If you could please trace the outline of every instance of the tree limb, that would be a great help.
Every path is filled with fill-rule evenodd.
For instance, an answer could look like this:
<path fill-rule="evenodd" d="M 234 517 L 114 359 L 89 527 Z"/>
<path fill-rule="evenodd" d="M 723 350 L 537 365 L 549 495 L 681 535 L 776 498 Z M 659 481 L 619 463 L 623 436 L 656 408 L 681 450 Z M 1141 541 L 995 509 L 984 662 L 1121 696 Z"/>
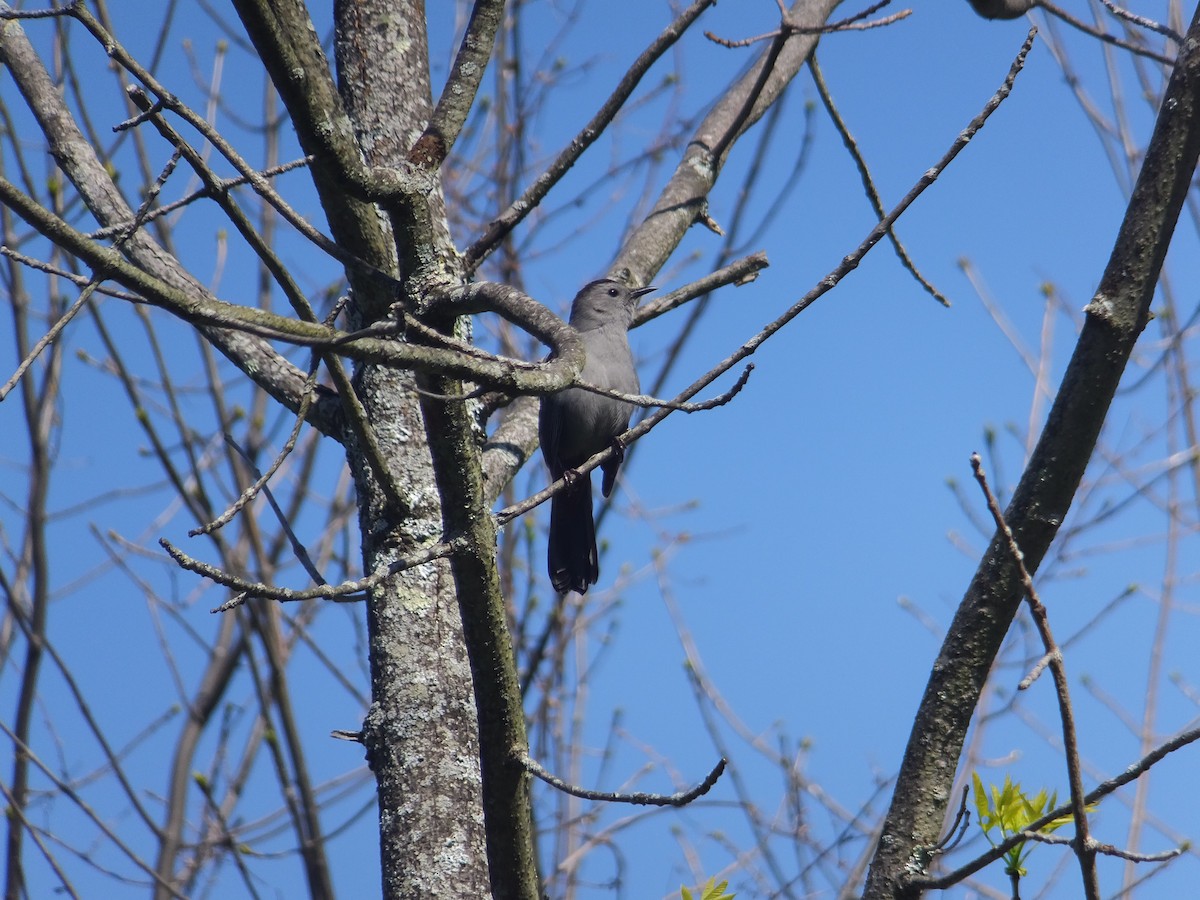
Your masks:
<path fill-rule="evenodd" d="M 1044 429 L 1005 514 L 1031 574 L 1036 571 L 1066 515 L 1089 460 L 1133 345 L 1147 322 L 1158 276 L 1200 152 L 1200 13 L 1198 9 L 1166 90 L 1143 166 L 1098 290 L 1086 309 L 1086 320 Z M 984 556 L 943 643 L 917 714 L 866 888 L 866 898 L 914 898 L 921 892 L 912 879 L 929 865 L 929 848 L 936 843 L 963 741 L 982 688 L 1021 599 L 1021 579 L 1001 535 L 996 535 Z"/>

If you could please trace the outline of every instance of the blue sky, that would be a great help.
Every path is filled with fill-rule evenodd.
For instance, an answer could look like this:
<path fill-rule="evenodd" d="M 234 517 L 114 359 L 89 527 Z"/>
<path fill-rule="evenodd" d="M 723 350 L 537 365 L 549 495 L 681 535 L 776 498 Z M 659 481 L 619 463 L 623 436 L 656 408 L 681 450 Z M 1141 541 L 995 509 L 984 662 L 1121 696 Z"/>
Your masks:
<path fill-rule="evenodd" d="M 945 310 L 921 290 L 886 245 L 757 353 L 751 383 L 733 403 L 711 412 L 671 418 L 637 448 L 607 524 L 598 603 L 622 573 L 615 632 L 588 678 L 586 744 L 603 748 L 615 709 L 625 734 L 602 770 L 584 765 L 583 779 L 612 790 L 659 759 L 637 788 L 666 791 L 702 777 L 717 759 L 685 678 L 683 651 L 650 564 L 665 547 L 667 582 L 712 680 L 753 734 L 804 742 L 803 774 L 845 809 L 858 810 L 895 771 L 930 664 L 985 542 L 946 483 L 957 479 L 977 514 L 984 512 L 967 460 L 994 430 L 997 453 L 984 458 L 1000 489 L 1011 487 L 1020 472 L 1031 422 L 1035 377 L 978 297 L 959 262 L 967 260 L 1018 337 L 1036 355 L 1043 343 L 1047 283 L 1062 300 L 1050 317 L 1048 384 L 1055 388 L 1124 211 L 1124 191 L 1061 69 L 1040 37 L 1011 96 L 950 168 L 899 222 L 898 231 L 923 273 L 954 302 Z M 924 6 L 891 28 L 825 37 L 819 54 L 825 77 L 889 207 L 936 161 L 1000 85 L 1029 23 L 987 23 L 960 2 Z M 1059 639 L 1072 635 L 1131 583 L 1140 588 L 1070 648 L 1067 659 L 1091 784 L 1138 758 L 1138 744 L 1103 695 L 1141 717 L 1163 565 L 1165 518 L 1142 500 L 1126 513 L 1066 545 L 1044 594 Z M 757 244 L 772 261 L 754 284 L 718 293 L 664 393 L 685 386 L 805 293 L 865 236 L 875 222 L 853 165 L 822 109 L 816 109 L 812 150 L 783 210 Z M 110 575 L 84 594 L 63 596 L 52 625 L 100 713 L 126 718 L 129 737 L 173 694 L 134 660 L 156 640 L 144 603 L 125 580 Z M 620 867 L 598 852 L 585 871 L 598 884 L 620 875 L 623 897 L 664 897 L 690 879 L 676 830 L 683 827 L 706 874 L 721 873 L 731 856 L 709 832 L 746 844 L 729 777 L 692 810 L 655 814 L 621 834 Z M 578 129 L 630 61 L 667 21 L 664 4 L 583 7 L 577 36 L 561 49 L 568 64 L 591 61 L 546 107 L 530 155 L 549 156 Z M 68 355 L 63 459 L 55 500 L 61 508 L 92 494 L 109 478 L 148 478 L 131 445 L 132 417 L 111 384 Z M 531 247 L 526 286 L 534 296 L 561 310 L 579 285 L 605 271 L 634 198 L 605 207 L 607 184 Z M 677 111 L 657 100 L 624 123 L 619 145 L 603 142 L 560 186 L 565 199 L 593 182 L 612 153 L 653 136 L 667 113 L 694 117 L 743 64 L 747 52 L 717 47 L 695 31 L 675 51 L 683 86 Z M 983 736 L 984 780 L 1016 779 L 1066 791 L 1062 761 L 1042 732 L 1056 730 L 1049 679 L 1043 679 Z M 162 534 L 180 543 L 191 522 L 164 512 L 161 495 L 153 502 L 134 497 L 64 521 L 57 536 L 56 575 L 62 588 L 101 559 L 88 523 L 152 543 Z M 1186 563 L 1164 653 L 1157 732 L 1169 736 L 1196 719 L 1196 706 L 1166 680 L 1196 681 L 1194 580 Z M 315 673 L 303 688 L 319 701 L 305 709 L 317 769 L 324 777 L 351 767 L 353 750 L 322 737 L 332 728 L 354 728 L 363 710 Z M 818 100 L 804 72 L 794 82 L 753 211 L 760 215 L 787 179 L 805 135 L 804 105 Z M 1186 751 L 1152 776 L 1151 809 L 1168 828 L 1191 839 L 1200 831 Z M 1154 385 L 1118 399 L 1104 441 L 1110 453 L 1132 450 L 1163 419 L 1167 393 Z M 192 4 L 184 4 L 166 74 L 182 97 L 201 103 L 180 43 L 187 33 L 199 71 L 209 72 L 218 36 Z M 346 897 L 376 891 L 370 816 L 335 843 L 335 882 Z M 731 39 L 771 29 L 775 4 L 725 2 L 704 16 L 701 26 Z M 780 802 L 780 775 L 725 727 L 738 771 L 768 816 Z M 713 234 L 695 228 L 656 284 L 667 290 L 704 273 L 721 246 Z M 1056 26 L 1085 87 L 1105 110 L 1113 106 L 1098 44 Z M 1195 226 L 1186 220 L 1169 263 L 1185 317 L 1195 304 Z M 632 339 L 646 375 L 655 371 L 680 319 L 673 315 L 638 330 Z M 188 214 L 195 238 L 184 255 L 203 279 L 212 271 L 218 221 L 198 210 Z M 752 145 L 742 142 L 709 205 L 716 221 L 727 225 Z M 1010 699 L 1033 645 L 1019 633 L 994 676 L 993 707 Z M 283 255 L 314 290 L 337 270 L 297 243 Z M 324 620 L 323 640 L 353 658 L 353 612 L 338 610 Z M 1152 882 L 1154 896 L 1175 895 L 1198 876 L 1192 855 Z M 1116 797 L 1098 813 L 1100 840 L 1124 844 L 1126 809 Z M 1153 112 L 1127 84 L 1122 97 L 1139 147 L 1147 140 Z M 136 53 L 149 44 L 135 10 L 114 8 L 118 32 Z M 556 30 L 565 9 L 542 3 L 531 7 L 531 44 Z M 225 89 L 260 83 L 245 57 L 235 51 L 226 63 Z M 1031 896 L 1066 854 L 1042 847 L 1032 857 Z M 247 261 L 235 253 L 221 282 L 221 296 L 238 300 Z M 1153 322 L 1135 352 L 1134 370 L 1156 359 L 1160 334 Z M 80 323 L 68 336 L 71 348 L 102 356 L 90 326 Z M 1166 455 L 1158 436 L 1131 456 L 1128 471 Z M 210 593 L 192 607 L 191 628 L 212 629 Z M 1108 477 L 1088 509 L 1124 495 L 1120 478 Z M 316 212 L 300 174 L 287 181 L 301 211 Z M 836 834 L 839 825 L 814 811 L 809 825 L 816 840 Z M 1073 865 L 1043 895 L 1075 897 Z M 434 55 L 452 48 L 444 21 L 434 26 Z M 537 460 L 517 483 L 535 490 L 545 477 Z M 166 589 L 185 595 L 203 587 L 182 573 Z M 8 669 L 0 696 L 11 711 L 16 672 Z M 1120 867 L 1102 865 L 1105 891 L 1117 890 Z M 332 448 L 324 483 L 332 491 L 341 466 Z M 978 881 L 1003 892 L 1004 874 L 992 868 Z M 1151 829 L 1142 847 L 1163 850 L 1171 843 Z M 7 403 L 0 415 L 13 430 L 19 411 Z M 4 343 L 0 369 L 12 371 L 14 351 Z M 849 864 L 863 848 L 857 842 L 836 858 Z M 833 896 L 824 877 L 814 878 L 816 896 Z M 749 896 L 743 868 L 727 874 Z M 603 814 L 611 822 L 631 814 L 620 807 Z M 613 896 L 600 886 L 579 896 Z"/>

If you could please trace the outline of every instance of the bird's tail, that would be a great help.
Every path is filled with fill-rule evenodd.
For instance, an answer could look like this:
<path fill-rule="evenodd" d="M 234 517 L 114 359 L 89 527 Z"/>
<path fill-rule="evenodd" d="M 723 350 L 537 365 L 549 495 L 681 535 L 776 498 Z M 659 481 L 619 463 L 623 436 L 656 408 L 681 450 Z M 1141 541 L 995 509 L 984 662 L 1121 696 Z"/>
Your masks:
<path fill-rule="evenodd" d="M 556 591 L 563 593 L 572 590 L 584 595 L 590 585 L 598 580 L 599 573 L 595 529 L 592 512 L 591 479 L 585 474 L 577 483 L 568 486 L 552 498 L 548 546 L 548 567 L 550 579 Z"/>

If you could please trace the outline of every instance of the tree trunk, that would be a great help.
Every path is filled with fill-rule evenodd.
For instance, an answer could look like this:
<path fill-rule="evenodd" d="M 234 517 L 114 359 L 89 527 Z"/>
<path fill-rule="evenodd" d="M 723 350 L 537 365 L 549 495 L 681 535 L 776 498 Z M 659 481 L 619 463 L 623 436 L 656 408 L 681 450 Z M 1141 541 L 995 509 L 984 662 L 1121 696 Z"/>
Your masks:
<path fill-rule="evenodd" d="M 370 592 L 367 609 L 373 704 L 363 726 L 364 742 L 378 786 L 383 897 L 488 897 L 490 890 L 484 835 L 477 717 L 454 580 L 448 560 L 440 560 L 401 572 Z M 369 166 L 404 165 L 408 149 L 420 134 L 432 110 L 423 3 L 353 2 L 335 3 L 338 87 Z M 365 572 L 372 572 L 441 537 L 442 509 L 413 373 L 366 365 L 357 370 L 354 383 L 380 447 L 408 508 L 393 509 L 355 442 L 348 442 L 348 457 L 358 492 Z M 366 325 L 387 308 L 374 297 L 372 302 L 356 302 L 352 311 L 358 325 Z M 395 271 L 406 250 L 401 246 L 384 271 Z M 393 240 L 405 240 L 404 233 L 393 231 Z M 439 233 L 449 235 L 443 217 Z"/>

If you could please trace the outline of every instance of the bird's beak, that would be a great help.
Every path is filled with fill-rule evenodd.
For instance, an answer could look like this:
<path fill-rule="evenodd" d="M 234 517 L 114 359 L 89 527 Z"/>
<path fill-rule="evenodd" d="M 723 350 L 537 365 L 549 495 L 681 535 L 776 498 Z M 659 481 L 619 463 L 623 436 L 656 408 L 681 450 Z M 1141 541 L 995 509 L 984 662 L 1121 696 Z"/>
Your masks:
<path fill-rule="evenodd" d="M 631 295 L 635 298 L 639 298 L 647 294 L 656 290 L 656 287 L 652 286 L 642 288 L 631 291 Z"/>

